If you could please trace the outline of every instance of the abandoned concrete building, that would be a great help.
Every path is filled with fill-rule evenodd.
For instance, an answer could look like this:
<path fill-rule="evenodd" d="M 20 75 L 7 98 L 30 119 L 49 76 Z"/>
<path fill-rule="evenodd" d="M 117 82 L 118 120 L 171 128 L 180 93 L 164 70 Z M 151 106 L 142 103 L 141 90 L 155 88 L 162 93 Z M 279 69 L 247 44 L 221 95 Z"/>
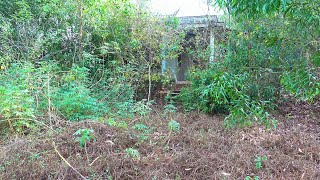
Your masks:
<path fill-rule="evenodd" d="M 186 35 L 185 38 L 187 43 L 183 44 L 183 49 L 191 48 L 195 48 L 195 46 L 191 40 L 201 33 L 201 43 L 209 49 L 210 56 L 207 62 L 212 63 L 215 58 L 215 45 L 217 40 L 221 39 L 221 34 L 223 34 L 224 28 L 224 23 L 219 20 L 218 16 L 214 15 L 208 16 L 191 16 L 179 17 L 180 21 L 180 28 L 182 28 Z M 174 81 L 178 84 L 182 84 L 186 83 L 187 78 L 186 77 L 188 69 L 199 62 L 195 59 L 186 51 L 182 51 L 177 58 L 173 59 L 166 59 L 162 60 L 162 74 L 167 74 L 165 73 L 171 74 Z"/>

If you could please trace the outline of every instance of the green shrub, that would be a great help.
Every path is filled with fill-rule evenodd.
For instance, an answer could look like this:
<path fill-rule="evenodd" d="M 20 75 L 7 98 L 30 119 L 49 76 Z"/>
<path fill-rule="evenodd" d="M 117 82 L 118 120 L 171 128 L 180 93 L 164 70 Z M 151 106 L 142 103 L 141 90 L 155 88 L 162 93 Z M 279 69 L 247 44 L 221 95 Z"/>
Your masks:
<path fill-rule="evenodd" d="M 192 85 L 187 90 L 183 90 L 180 97 L 184 106 L 191 109 L 195 108 L 207 113 L 218 112 L 223 112 L 229 109 L 232 101 L 237 100 L 239 96 L 243 94 L 246 87 L 246 83 L 245 82 L 248 77 L 247 74 L 238 75 L 225 72 L 213 68 L 211 69 L 194 71 L 190 74 L 192 81 Z M 193 94 L 190 97 L 190 91 Z"/>
<path fill-rule="evenodd" d="M 94 94 L 96 94 L 96 97 L 99 97 L 99 101 L 104 102 L 105 106 L 104 108 L 108 107 L 108 115 L 114 117 L 118 117 L 125 118 L 134 116 L 134 112 L 132 112 L 134 104 L 135 87 L 132 82 L 133 80 L 130 73 L 133 73 L 131 67 L 123 67 L 116 62 L 111 61 L 110 69 L 114 69 L 112 71 L 106 70 L 101 78 L 99 82 L 95 83 L 92 89 Z"/>
<path fill-rule="evenodd" d="M 0 121 L 7 123 L 11 129 L 16 131 L 21 132 L 26 128 L 34 127 L 33 119 L 35 116 L 35 101 L 32 95 L 32 89 L 29 87 L 33 79 L 32 74 L 34 70 L 30 64 L 21 65 L 23 64 L 14 64 L 12 68 L 0 72 Z"/>
<path fill-rule="evenodd" d="M 284 72 L 281 79 L 281 84 L 285 89 L 287 91 L 292 95 L 299 99 L 303 100 L 312 101 L 317 97 L 320 95 L 320 81 L 318 77 L 313 73 L 307 69 L 298 68 L 288 72 Z"/>
<path fill-rule="evenodd" d="M 73 121 L 87 119 L 95 119 L 102 116 L 107 109 L 105 105 L 96 99 L 88 87 L 89 82 L 87 69 L 76 66 L 66 73 L 61 71 L 53 61 L 49 63 L 39 63 L 37 69 L 31 63 L 13 64 L 7 69 L 0 71 L 0 115 L 10 124 L 11 128 L 15 127 L 16 130 L 21 131 L 23 127 L 31 127 L 33 118 L 39 115 L 46 115 L 47 113 L 50 99 L 52 111 L 57 110 L 66 118 Z"/>
<path fill-rule="evenodd" d="M 233 127 L 238 125 L 243 126 L 248 126 L 255 122 L 264 124 L 269 128 L 272 124 L 269 114 L 266 111 L 266 107 L 268 102 L 260 100 L 256 97 L 252 96 L 251 89 L 253 83 L 250 79 L 251 75 L 245 72 L 237 74 L 235 73 L 224 71 L 218 67 L 210 67 L 210 69 L 193 71 L 189 75 L 192 80 L 192 85 L 182 91 L 179 98 L 185 108 L 190 109 L 196 109 L 208 113 L 224 112 L 229 113 L 225 120 L 226 127 Z"/>
<path fill-rule="evenodd" d="M 85 67 L 74 66 L 68 73 L 64 74 L 61 78 L 61 84 L 57 87 L 55 87 L 55 90 L 52 94 L 52 101 L 56 108 L 69 120 L 73 121 L 77 121 L 87 119 L 96 119 L 104 115 L 102 113 L 107 111 L 108 107 L 98 100 L 91 91 L 88 87 L 89 82 L 88 75 L 88 69 L 84 68 Z"/>
<path fill-rule="evenodd" d="M 235 126 L 239 125 L 240 127 L 247 126 L 251 126 L 254 122 L 265 125 L 267 129 L 270 129 L 271 127 L 276 128 L 277 124 L 277 121 L 272 118 L 267 111 L 265 105 L 265 103 L 257 101 L 251 100 L 249 96 L 244 95 L 237 100 L 232 101 L 232 106 L 230 106 L 229 110 L 229 114 L 225 119 L 225 126 L 229 128 L 235 127 Z"/>
<path fill-rule="evenodd" d="M 133 112 L 141 116 L 147 116 L 152 110 L 153 109 L 149 106 L 153 105 L 151 104 L 155 102 L 151 101 L 148 101 L 142 100 L 143 101 L 139 101 L 135 103 L 134 104 L 132 109 L 132 113 Z"/>
<path fill-rule="evenodd" d="M 139 123 L 132 126 L 133 127 L 131 128 L 138 132 L 134 135 L 139 139 L 139 142 L 135 144 L 137 145 L 149 139 L 150 138 L 149 135 L 153 130 L 155 128 L 152 128 L 144 124 L 140 123 Z"/>
<path fill-rule="evenodd" d="M 164 107 L 164 114 L 166 115 L 170 115 L 175 113 L 176 111 L 177 113 L 177 107 L 175 106 L 173 101 L 169 101 L 171 102 L 169 103 L 165 106 Z"/>
<path fill-rule="evenodd" d="M 90 90 L 86 88 L 84 84 L 70 83 L 72 84 L 65 85 L 58 90 L 56 94 L 53 95 L 53 102 L 56 108 L 68 119 L 74 121 L 82 120 L 87 119 L 95 119 L 102 116 L 101 110 L 103 106 L 102 104 L 97 101 L 99 100 L 95 98 L 90 94 Z"/>

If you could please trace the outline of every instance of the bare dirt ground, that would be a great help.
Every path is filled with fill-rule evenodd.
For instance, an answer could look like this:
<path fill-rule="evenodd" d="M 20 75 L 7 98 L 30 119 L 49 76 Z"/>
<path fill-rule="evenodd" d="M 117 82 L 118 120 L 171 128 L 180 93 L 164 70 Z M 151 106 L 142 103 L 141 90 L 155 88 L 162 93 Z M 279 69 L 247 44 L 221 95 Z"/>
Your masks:
<path fill-rule="evenodd" d="M 22 137 L 14 137 L 2 144 L 0 150 L 0 179 L 81 179 L 80 174 L 88 179 L 220 179 L 238 179 L 253 178 L 257 176 L 261 179 L 320 179 L 320 101 L 312 104 L 292 102 L 288 101 L 281 106 L 280 113 L 275 117 L 280 121 L 276 130 L 266 131 L 263 127 L 259 126 L 241 129 L 234 129 L 228 130 L 223 127 L 223 116 L 210 116 L 194 113 L 184 114 L 179 112 L 172 118 L 179 122 L 181 127 L 180 132 L 169 132 L 167 126 L 169 119 L 162 116 L 160 112 L 154 112 L 150 117 L 130 120 L 129 127 L 139 122 L 151 127 L 153 131 L 142 135 L 149 137 L 144 142 L 140 142 L 142 133 L 136 130 L 111 127 L 101 122 L 91 122 L 65 123 L 55 132 L 45 131 L 39 135 L 30 135 Z M 87 148 L 81 148 L 75 140 L 73 133 L 81 128 L 93 129 L 96 141 L 87 142 Z M 134 148 L 140 152 L 139 158 L 129 158 L 124 150 L 127 148 Z M 267 157 L 265 161 L 261 162 L 261 167 L 257 168 L 257 157 L 263 157 Z"/>

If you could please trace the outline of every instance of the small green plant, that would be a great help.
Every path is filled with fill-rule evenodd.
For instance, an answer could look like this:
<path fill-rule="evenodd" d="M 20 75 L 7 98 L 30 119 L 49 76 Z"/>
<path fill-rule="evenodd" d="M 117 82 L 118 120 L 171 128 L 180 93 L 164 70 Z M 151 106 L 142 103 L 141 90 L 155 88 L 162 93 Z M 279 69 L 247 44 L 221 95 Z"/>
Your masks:
<path fill-rule="evenodd" d="M 114 118 L 110 118 L 105 122 L 110 126 L 116 126 L 117 124 L 117 123 Z"/>
<path fill-rule="evenodd" d="M 149 135 L 152 131 L 152 128 L 149 127 L 143 124 L 139 123 L 140 124 L 135 124 L 132 128 L 136 130 L 137 131 L 139 131 L 139 134 L 136 135 L 139 140 L 139 143 L 138 144 L 148 139 L 149 139 Z"/>
<path fill-rule="evenodd" d="M 152 110 L 152 108 L 150 107 L 154 102 L 155 101 L 151 101 L 141 100 L 143 101 L 139 101 L 134 104 L 133 109 L 132 111 L 137 114 L 141 116 L 147 116 Z"/>
<path fill-rule="evenodd" d="M 129 158 L 136 159 L 140 159 L 140 152 L 139 154 L 138 150 L 132 148 L 128 148 L 126 149 L 125 150 L 126 156 L 124 157 Z"/>
<path fill-rule="evenodd" d="M 263 162 L 267 161 L 267 156 L 264 156 L 260 157 L 262 156 L 257 156 L 254 161 L 255 161 L 255 167 L 260 170 L 261 170 L 263 166 Z"/>
<path fill-rule="evenodd" d="M 176 132 L 180 131 L 180 123 L 179 123 L 176 121 L 175 120 L 171 120 L 168 124 L 168 129 L 171 131 Z"/>
<path fill-rule="evenodd" d="M 274 129 L 276 130 L 277 129 L 278 121 L 279 120 L 272 119 L 271 121 L 271 125 L 272 124 Z"/>
<path fill-rule="evenodd" d="M 42 158 L 41 153 L 35 153 L 29 156 L 29 160 L 32 161 L 37 160 Z"/>
<path fill-rule="evenodd" d="M 245 180 L 259 180 L 259 176 L 254 176 L 253 178 L 250 176 L 246 176 Z"/>
<path fill-rule="evenodd" d="M 119 121 L 119 122 L 117 121 L 113 118 L 109 118 L 106 122 L 109 126 L 121 128 L 119 129 L 127 129 L 128 127 L 127 123 L 124 121 Z"/>
<path fill-rule="evenodd" d="M 11 161 L 5 161 L 2 165 L 1 163 L 0 169 L 3 173 L 6 169 L 6 167 L 11 165 L 12 164 Z"/>
<path fill-rule="evenodd" d="M 142 131 L 144 133 L 150 133 L 149 129 L 151 128 L 143 124 L 139 123 L 137 124 L 135 124 L 132 128 L 136 130 Z"/>
<path fill-rule="evenodd" d="M 152 132 L 152 128 L 150 128 L 150 127 L 140 123 L 136 124 L 132 127 L 132 128 L 142 133 L 142 135 L 147 135 L 151 133 Z"/>
<path fill-rule="evenodd" d="M 113 178 L 108 167 L 107 169 L 106 167 L 105 174 L 107 176 L 107 180 L 112 180 Z"/>
<path fill-rule="evenodd" d="M 90 140 L 94 140 L 95 142 L 95 138 L 93 132 L 94 134 L 94 130 L 90 129 L 86 129 L 86 128 L 84 129 L 80 129 L 76 131 L 73 135 L 77 136 L 76 141 L 78 141 L 80 145 L 80 147 L 86 147 L 87 142 L 92 141 Z"/>
<path fill-rule="evenodd" d="M 176 112 L 177 110 L 177 109 L 174 105 L 172 101 L 170 103 L 165 106 L 164 107 L 164 112 L 167 116 L 167 114 L 172 114 Z"/>
<path fill-rule="evenodd" d="M 267 159 L 268 159 L 266 155 L 262 156 L 256 156 L 254 160 L 255 164 L 255 167 L 259 170 L 261 170 L 263 167 L 263 162 L 267 161 Z M 255 175 L 257 176 L 246 176 L 245 180 L 259 180 L 259 176 Z"/>
<path fill-rule="evenodd" d="M 181 177 L 179 173 L 176 173 L 175 178 L 175 180 L 181 180 Z"/>

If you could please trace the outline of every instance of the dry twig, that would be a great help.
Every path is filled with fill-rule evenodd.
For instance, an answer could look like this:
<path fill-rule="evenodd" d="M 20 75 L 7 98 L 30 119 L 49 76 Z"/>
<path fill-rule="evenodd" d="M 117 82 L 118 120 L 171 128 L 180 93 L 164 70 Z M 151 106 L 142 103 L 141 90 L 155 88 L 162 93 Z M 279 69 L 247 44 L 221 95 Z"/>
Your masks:
<path fill-rule="evenodd" d="M 55 151 L 64 162 L 73 170 L 83 179 L 86 180 L 88 179 L 85 177 L 71 165 L 61 154 L 58 150 L 55 144 L 55 142 L 52 143 Z"/>

